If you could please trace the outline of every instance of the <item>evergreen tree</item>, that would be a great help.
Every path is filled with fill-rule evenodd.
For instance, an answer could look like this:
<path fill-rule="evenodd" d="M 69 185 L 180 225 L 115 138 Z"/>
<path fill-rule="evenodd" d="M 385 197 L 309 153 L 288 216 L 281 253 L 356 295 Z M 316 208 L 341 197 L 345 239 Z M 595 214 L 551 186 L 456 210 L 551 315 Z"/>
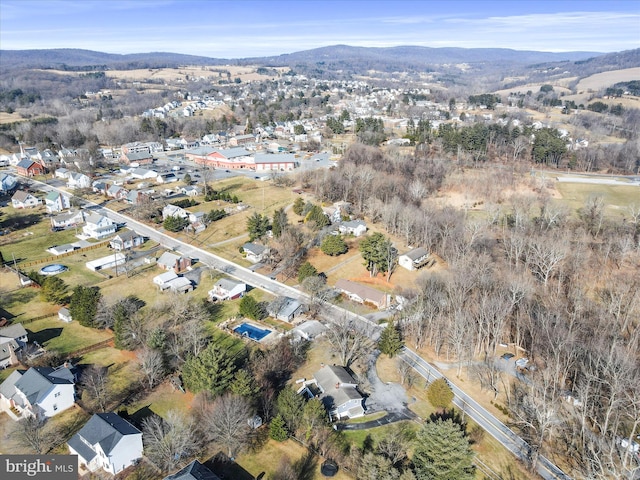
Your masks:
<path fill-rule="evenodd" d="M 45 301 L 56 304 L 62 305 L 66 303 L 68 299 L 68 286 L 61 278 L 54 276 L 50 276 L 44 280 L 41 286 L 40 294 L 44 299 Z"/>
<path fill-rule="evenodd" d="M 376 276 L 378 272 L 387 273 L 389 278 L 397 262 L 397 251 L 393 246 L 391 240 L 385 237 L 382 233 L 377 232 L 372 235 L 365 238 L 360 245 L 360 251 L 362 256 L 365 261 L 365 266 L 372 277 Z"/>
<path fill-rule="evenodd" d="M 264 308 L 262 304 L 258 302 L 250 295 L 245 295 L 240 302 L 239 307 L 239 313 L 245 317 L 255 320 L 259 320 L 264 318 L 265 314 Z"/>
<path fill-rule="evenodd" d="M 298 281 L 301 283 L 308 277 L 316 276 L 318 273 L 317 269 L 311 264 L 307 261 L 301 265 L 298 271 Z"/>
<path fill-rule="evenodd" d="M 264 216 L 256 212 L 254 212 L 247 220 L 247 228 L 249 236 L 250 241 L 260 238 L 265 235 L 268 230 L 269 226 L 269 219 L 265 214 Z"/>
<path fill-rule="evenodd" d="M 294 200 L 293 209 L 294 213 L 298 215 L 302 215 L 304 210 L 305 204 L 305 202 L 302 197 L 297 197 L 295 201 Z"/>
<path fill-rule="evenodd" d="M 450 407 L 454 398 L 454 394 L 446 379 L 442 378 L 433 381 L 429 386 L 427 390 L 427 396 L 430 402 L 435 408 L 446 409 Z"/>
<path fill-rule="evenodd" d="M 275 440 L 282 442 L 288 439 L 288 434 L 284 420 L 279 413 L 271 422 L 269 430 L 269 437 Z"/>
<path fill-rule="evenodd" d="M 330 224 L 330 221 L 326 214 L 323 211 L 321 207 L 317 205 L 312 205 L 314 206 L 310 209 L 305 218 L 305 222 L 309 223 L 313 223 L 316 229 L 320 229 Z"/>
<path fill-rule="evenodd" d="M 402 349 L 403 343 L 400 332 L 394 322 L 390 321 L 387 326 L 382 332 L 378 343 L 378 347 L 381 352 L 392 358 Z"/>
<path fill-rule="evenodd" d="M 84 326 L 91 327 L 95 326 L 95 319 L 99 302 L 101 298 L 100 288 L 96 287 L 86 287 L 79 285 L 74 288 L 71 298 L 69 308 L 69 312 L 72 318 Z"/>
<path fill-rule="evenodd" d="M 285 387 L 279 394 L 277 400 L 277 408 L 279 415 L 281 415 L 285 423 L 288 430 L 291 434 L 295 434 L 301 423 L 305 402 L 304 398 L 289 387 Z"/>
<path fill-rule="evenodd" d="M 439 419 L 434 422 L 428 422 L 418 431 L 416 445 L 413 457 L 413 461 L 417 480 L 473 480 L 475 476 L 473 461 L 474 454 L 470 447 L 469 442 L 461 426 L 450 419 L 445 420 Z"/>
<path fill-rule="evenodd" d="M 274 212 L 272 227 L 272 231 L 275 238 L 279 238 L 284 231 L 286 230 L 289 225 L 287 215 L 284 208 L 280 208 Z"/>
<path fill-rule="evenodd" d="M 259 391 L 254 379 L 247 369 L 241 369 L 236 374 L 235 378 L 229 387 L 234 394 L 253 400 Z"/>
<path fill-rule="evenodd" d="M 320 247 L 322 252 L 328 255 L 333 256 L 337 256 L 345 253 L 348 251 L 348 247 L 346 243 L 341 235 L 326 235 L 323 239 Z"/>
<path fill-rule="evenodd" d="M 192 356 L 188 358 L 183 367 L 182 372 L 184 382 L 188 389 L 195 393 L 202 391 L 207 391 L 216 396 L 224 392 L 229 386 L 234 377 L 236 368 L 233 358 L 227 350 L 221 348 L 217 345 L 212 343 L 197 356 Z"/>
<path fill-rule="evenodd" d="M 183 230 L 188 224 L 188 219 L 177 216 L 168 216 L 163 222 L 163 226 L 165 230 L 172 232 L 179 232 Z"/>

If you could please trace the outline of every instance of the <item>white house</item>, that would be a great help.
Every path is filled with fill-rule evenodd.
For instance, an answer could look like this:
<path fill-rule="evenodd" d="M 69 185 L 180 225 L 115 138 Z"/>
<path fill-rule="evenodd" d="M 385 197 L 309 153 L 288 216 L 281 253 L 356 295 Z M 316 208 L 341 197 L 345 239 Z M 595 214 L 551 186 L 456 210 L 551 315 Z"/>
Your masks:
<path fill-rule="evenodd" d="M 308 395 L 314 394 L 308 386 L 315 384 L 320 391 L 320 398 L 323 402 L 332 419 L 351 418 L 356 418 L 364 415 L 365 411 L 363 403 L 363 398 L 357 389 L 357 382 L 347 371 L 343 366 L 336 366 L 324 365 L 320 370 L 315 373 L 313 380 L 306 381 L 299 392 L 306 391 Z"/>
<path fill-rule="evenodd" d="M 225 278 L 221 278 L 214 286 L 213 289 L 208 292 L 210 299 L 225 300 L 230 300 L 239 298 L 243 296 L 247 288 L 247 284 L 245 283 Z"/>
<path fill-rule="evenodd" d="M 186 219 L 189 217 L 189 212 L 186 210 L 176 205 L 168 204 L 163 208 L 162 212 L 163 220 L 167 219 L 169 217 L 180 217 Z"/>
<path fill-rule="evenodd" d="M 144 237 L 132 230 L 127 229 L 118 233 L 116 236 L 111 239 L 109 243 L 110 247 L 118 251 L 130 249 L 142 245 L 144 242 Z"/>
<path fill-rule="evenodd" d="M 142 458 L 143 449 L 142 432 L 115 413 L 96 413 L 89 420 L 67 443 L 71 454 L 78 455 L 79 466 L 85 465 L 86 469 L 92 472 L 102 469 L 114 475 L 135 464 Z"/>
<path fill-rule="evenodd" d="M 194 197 L 199 195 L 200 194 L 200 190 L 197 186 L 193 185 L 181 187 L 180 192 L 189 197 Z"/>
<path fill-rule="evenodd" d="M 51 191 L 46 195 L 45 200 L 45 206 L 48 213 L 59 212 L 70 208 L 70 197 L 59 192 L 55 191 Z"/>
<path fill-rule="evenodd" d="M 0 172 L 0 193 L 3 194 L 13 191 L 17 185 L 17 179 L 11 175 L 4 172 Z"/>
<path fill-rule="evenodd" d="M 84 214 L 82 210 L 75 212 L 71 211 L 51 217 L 51 224 L 53 228 L 66 228 L 75 226 L 84 223 Z"/>
<path fill-rule="evenodd" d="M 261 261 L 266 253 L 267 250 L 265 246 L 249 242 L 243 245 L 242 248 L 246 256 L 246 259 L 253 263 L 257 263 Z"/>
<path fill-rule="evenodd" d="M 172 270 L 168 271 L 158 275 L 153 278 L 153 283 L 159 286 L 160 290 L 164 290 L 169 288 L 168 283 L 175 279 L 179 276 Z"/>
<path fill-rule="evenodd" d="M 358 237 L 362 235 L 367 232 L 367 227 L 364 221 L 360 220 L 352 220 L 354 221 L 349 221 L 341 223 L 338 228 L 341 233 L 344 234 L 354 235 L 354 236 Z"/>
<path fill-rule="evenodd" d="M 86 175 L 79 173 L 73 172 L 69 172 L 67 178 L 67 184 L 68 188 L 75 189 L 82 189 L 91 187 L 91 179 Z"/>
<path fill-rule="evenodd" d="M 117 228 L 115 222 L 107 217 L 92 212 L 86 219 L 86 223 L 83 227 L 83 235 L 100 240 L 108 237 L 116 233 Z"/>
<path fill-rule="evenodd" d="M 57 368 L 45 367 L 33 367 L 25 371 L 15 370 L 0 386 L 0 409 L 8 413 L 10 417 L 16 420 L 30 416 L 51 417 L 73 406 L 75 394 L 75 377 L 72 371 L 66 365 Z"/>
<path fill-rule="evenodd" d="M 412 250 L 398 257 L 398 264 L 409 271 L 413 271 L 418 269 L 424 266 L 429 262 L 430 258 L 430 253 L 424 248 L 420 247 Z"/>
<path fill-rule="evenodd" d="M 31 194 L 27 192 L 22 190 L 17 190 L 11 198 L 13 208 L 32 208 L 36 207 L 40 204 L 40 200 Z"/>

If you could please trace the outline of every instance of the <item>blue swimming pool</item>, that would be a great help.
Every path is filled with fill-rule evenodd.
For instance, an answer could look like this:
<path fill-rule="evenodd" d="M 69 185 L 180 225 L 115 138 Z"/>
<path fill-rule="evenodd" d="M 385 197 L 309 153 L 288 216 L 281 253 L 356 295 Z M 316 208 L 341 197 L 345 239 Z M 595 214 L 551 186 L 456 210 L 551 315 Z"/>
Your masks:
<path fill-rule="evenodd" d="M 247 323 L 243 323 L 234 329 L 235 332 L 241 335 L 249 338 L 256 341 L 260 341 L 270 333 L 271 333 L 271 330 L 265 329 L 261 329 L 252 325 Z"/>
<path fill-rule="evenodd" d="M 50 264 L 40 269 L 40 274 L 49 276 L 54 275 L 56 275 L 65 271 L 69 269 L 65 266 L 60 264 Z"/>

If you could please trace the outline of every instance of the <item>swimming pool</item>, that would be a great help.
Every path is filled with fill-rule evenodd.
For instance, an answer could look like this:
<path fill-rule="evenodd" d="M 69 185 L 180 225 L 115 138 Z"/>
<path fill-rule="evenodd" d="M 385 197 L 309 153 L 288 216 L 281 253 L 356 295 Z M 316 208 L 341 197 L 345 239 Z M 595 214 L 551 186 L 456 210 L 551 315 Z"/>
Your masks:
<path fill-rule="evenodd" d="M 271 333 L 271 330 L 265 329 L 261 329 L 252 325 L 247 323 L 243 323 L 234 329 L 235 332 L 241 335 L 249 338 L 256 341 L 260 341 L 270 333 Z"/>
<path fill-rule="evenodd" d="M 68 269 L 66 266 L 59 264 L 50 264 L 40 269 L 40 274 L 49 276 L 54 275 L 56 275 L 65 271 Z"/>

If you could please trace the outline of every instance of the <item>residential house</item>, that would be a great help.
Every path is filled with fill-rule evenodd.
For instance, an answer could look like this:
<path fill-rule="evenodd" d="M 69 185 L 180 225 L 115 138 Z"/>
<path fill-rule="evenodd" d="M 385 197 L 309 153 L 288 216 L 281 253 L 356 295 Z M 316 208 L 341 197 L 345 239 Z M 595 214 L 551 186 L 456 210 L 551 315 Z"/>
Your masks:
<path fill-rule="evenodd" d="M 143 452 L 142 432 L 127 421 L 115 413 L 96 413 L 89 420 L 67 443 L 71 455 L 78 455 L 78 462 L 91 472 L 102 469 L 113 475 L 118 474 L 128 467 L 134 465 L 142 458 Z"/>
<path fill-rule="evenodd" d="M 39 163 L 30 159 L 22 159 L 16 166 L 18 174 L 22 176 L 28 177 L 32 177 L 38 175 L 43 175 L 45 172 L 44 167 Z"/>
<path fill-rule="evenodd" d="M 166 173 L 161 173 L 156 175 L 155 181 L 160 184 L 165 183 L 170 183 L 177 182 L 178 180 L 177 176 L 172 172 L 168 172 Z"/>
<path fill-rule="evenodd" d="M 225 278 L 222 278 L 215 283 L 213 289 L 208 292 L 210 300 L 230 300 L 239 298 L 243 296 L 247 289 L 247 283 L 241 282 Z"/>
<path fill-rule="evenodd" d="M 390 302 L 390 295 L 374 288 L 351 281 L 343 279 L 339 279 L 334 286 L 351 300 L 360 303 L 366 303 L 374 305 L 379 309 L 386 308 Z"/>
<path fill-rule="evenodd" d="M 58 312 L 58 318 L 62 321 L 66 323 L 70 323 L 72 321 L 72 317 L 69 311 L 66 307 L 61 307 Z"/>
<path fill-rule="evenodd" d="M 308 320 L 293 328 L 291 331 L 294 341 L 303 339 L 307 341 L 310 341 L 319 336 L 323 335 L 326 331 L 327 327 L 320 322 L 316 320 Z"/>
<path fill-rule="evenodd" d="M 246 145 L 250 145 L 256 143 L 256 136 L 251 134 L 246 134 L 242 135 L 237 135 L 233 137 L 229 138 L 229 146 L 233 147 L 237 147 Z"/>
<path fill-rule="evenodd" d="M 58 212 L 69 209 L 70 207 L 70 197 L 59 192 L 54 190 L 48 193 L 45 198 L 45 204 L 47 212 L 51 213 Z"/>
<path fill-rule="evenodd" d="M 124 150 L 120 157 L 120 162 L 129 165 L 138 165 L 136 166 L 145 165 L 151 165 L 153 162 L 153 158 L 151 154 L 143 152 L 135 153 L 125 153 Z"/>
<path fill-rule="evenodd" d="M 40 205 L 40 200 L 31 194 L 27 192 L 22 190 L 17 190 L 12 197 L 12 206 L 15 208 L 32 208 L 36 207 Z"/>
<path fill-rule="evenodd" d="M 173 270 L 177 273 L 189 268 L 191 265 L 191 258 L 181 256 L 167 251 L 162 254 L 158 259 L 156 263 L 161 268 L 165 270 Z"/>
<path fill-rule="evenodd" d="M 269 315 L 281 321 L 292 322 L 294 318 L 307 311 L 307 307 L 298 300 L 287 296 L 276 297 L 274 301 L 270 303 L 267 310 L 268 310 Z"/>
<path fill-rule="evenodd" d="M 60 161 L 59 157 L 54 152 L 49 149 L 45 149 L 41 154 L 41 158 L 40 163 L 49 171 L 57 165 Z"/>
<path fill-rule="evenodd" d="M 72 211 L 62 214 L 51 217 L 51 222 L 52 228 L 57 229 L 63 229 L 76 226 L 84 223 L 84 212 L 81 210 L 76 212 Z"/>
<path fill-rule="evenodd" d="M 135 247 L 139 246 L 143 244 L 145 240 L 143 236 L 130 229 L 126 229 L 119 233 L 111 239 L 109 243 L 110 247 L 118 251 L 123 250 L 131 249 Z"/>
<path fill-rule="evenodd" d="M 114 221 L 104 216 L 92 212 L 86 219 L 86 223 L 83 227 L 83 234 L 89 237 L 101 240 L 106 238 L 116 233 L 117 227 Z"/>
<path fill-rule="evenodd" d="M 0 194 L 4 194 L 12 192 L 16 188 L 18 183 L 16 178 L 9 174 L 4 172 L 0 172 Z"/>
<path fill-rule="evenodd" d="M 406 269 L 410 271 L 418 270 L 427 264 L 430 260 L 430 254 L 425 248 L 419 247 L 412 250 L 404 254 L 399 256 L 398 260 L 398 264 Z"/>
<path fill-rule="evenodd" d="M 200 195 L 200 188 L 194 185 L 189 185 L 191 186 L 185 186 L 180 189 L 180 192 L 185 195 L 189 197 L 194 197 Z"/>
<path fill-rule="evenodd" d="M 175 217 L 177 216 L 186 219 L 189 217 L 189 212 L 181 207 L 172 204 L 168 204 L 163 208 L 162 212 L 163 220 L 169 217 Z"/>
<path fill-rule="evenodd" d="M 91 180 L 88 176 L 81 173 L 73 172 L 69 172 L 67 178 L 67 187 L 73 189 L 83 189 L 91 187 Z"/>
<path fill-rule="evenodd" d="M 11 418 L 17 419 L 30 416 L 45 417 L 51 417 L 73 406 L 75 399 L 75 376 L 71 369 L 66 365 L 57 368 L 45 367 L 33 367 L 25 371 L 15 370 L 0 386 L 0 409 L 8 413 Z"/>
<path fill-rule="evenodd" d="M 136 190 L 132 190 L 128 192 L 126 200 L 129 204 L 135 205 L 139 205 L 147 203 L 151 201 L 151 194 L 147 191 Z"/>
<path fill-rule="evenodd" d="M 267 252 L 267 248 L 261 245 L 249 242 L 242 245 L 243 252 L 245 253 L 246 259 L 253 263 L 258 263 L 263 259 Z"/>
<path fill-rule="evenodd" d="M 153 283 L 157 285 L 161 291 L 169 288 L 168 283 L 178 277 L 177 273 L 173 269 L 158 275 L 153 278 Z"/>
<path fill-rule="evenodd" d="M 197 460 L 195 460 L 174 474 L 164 477 L 164 480 L 221 480 L 220 477 L 215 474 L 208 468 Z"/>
<path fill-rule="evenodd" d="M 106 195 L 117 200 L 123 200 L 128 199 L 129 191 L 123 187 L 119 185 L 112 185 L 107 188 Z"/>
<path fill-rule="evenodd" d="M 151 170 L 143 168 L 135 168 L 130 172 L 130 176 L 134 179 L 156 179 L 158 175 L 158 172 Z"/>
<path fill-rule="evenodd" d="M 55 245 L 50 247 L 46 249 L 46 251 L 56 256 L 71 252 L 80 249 L 80 246 L 73 244 L 65 244 L 61 245 Z"/>
<path fill-rule="evenodd" d="M 349 221 L 343 222 L 338 226 L 340 233 L 349 235 L 353 235 L 357 237 L 361 236 L 367 231 L 367 227 L 364 221 L 360 220 Z"/>
<path fill-rule="evenodd" d="M 55 170 L 54 176 L 57 178 L 65 179 L 68 178 L 69 173 L 71 173 L 69 170 L 63 167 L 60 167 Z"/>
<path fill-rule="evenodd" d="M 357 382 L 347 371 L 343 366 L 337 366 L 323 365 L 319 371 L 315 372 L 313 380 L 306 381 L 300 391 L 301 392 L 306 390 L 307 396 L 314 393 L 309 387 L 314 384 L 319 388 L 319 396 L 332 419 L 355 418 L 363 416 L 365 412 L 363 397 L 357 389 Z"/>
<path fill-rule="evenodd" d="M 22 358 L 23 348 L 27 344 L 28 340 L 27 332 L 24 328 L 21 323 L 16 323 L 5 327 L 0 328 L 0 368 L 6 368 L 10 366 L 18 364 Z"/>
<path fill-rule="evenodd" d="M 173 280 L 167 281 L 165 285 L 170 291 L 178 293 L 186 293 L 193 290 L 193 285 L 191 281 L 185 277 L 179 276 Z"/>

